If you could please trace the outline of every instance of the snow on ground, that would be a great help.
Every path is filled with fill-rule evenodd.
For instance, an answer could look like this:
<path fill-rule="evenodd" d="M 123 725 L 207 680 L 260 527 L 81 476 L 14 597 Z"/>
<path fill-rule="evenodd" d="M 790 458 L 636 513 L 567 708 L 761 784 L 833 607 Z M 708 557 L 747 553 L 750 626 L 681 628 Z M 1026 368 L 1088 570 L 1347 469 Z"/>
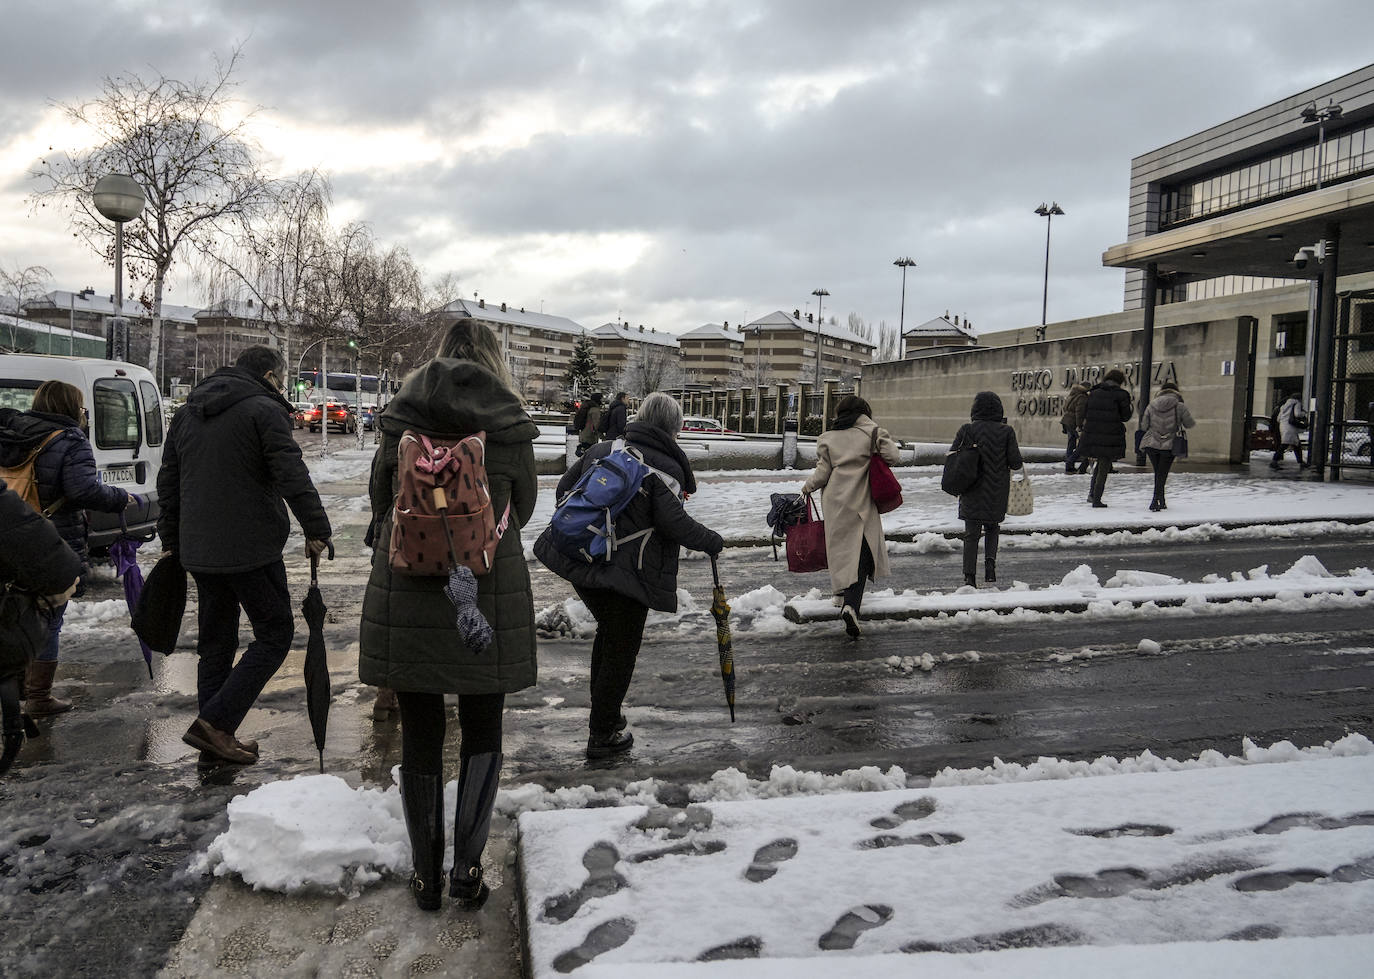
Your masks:
<path fill-rule="evenodd" d="M 779 767 L 761 781 L 729 768 L 690 788 L 686 811 L 655 806 L 653 778 L 618 789 L 516 787 L 501 791 L 497 809 L 520 817 L 520 849 L 533 974 L 546 977 L 595 958 L 579 975 L 621 976 L 652 963 L 654 975 L 762 977 L 833 974 L 839 956 L 848 975 L 1160 975 L 1169 967 L 1190 975 L 1367 975 L 1374 910 L 1374 743 L 1354 733 L 1336 742 L 1302 750 L 1284 741 L 1265 749 L 1246 742 L 1240 757 L 1209 751 L 1195 759 L 1107 758 L 941 771 L 927 787 L 911 788 L 901 770 L 858 769 L 831 776 Z M 336 776 L 315 775 L 266 785 L 230 804 L 230 828 L 212 844 L 199 867 L 274 891 L 324 887 L 354 894 L 383 874 L 407 874 L 409 861 L 397 789 L 352 789 Z M 1180 942 L 1198 942 L 1178 961 Z M 704 955 L 732 962 L 696 963 Z"/>

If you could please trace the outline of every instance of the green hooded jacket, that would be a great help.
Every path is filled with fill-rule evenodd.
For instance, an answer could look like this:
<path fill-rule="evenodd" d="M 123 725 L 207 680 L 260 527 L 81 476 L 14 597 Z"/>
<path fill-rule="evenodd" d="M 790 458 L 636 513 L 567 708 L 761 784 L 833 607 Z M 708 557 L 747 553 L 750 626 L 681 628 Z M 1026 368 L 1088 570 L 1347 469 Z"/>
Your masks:
<path fill-rule="evenodd" d="M 489 371 L 469 361 L 436 357 L 412 373 L 380 417 L 381 442 L 373 461 L 369 487 L 375 534 L 372 567 L 364 598 L 361 621 L 359 675 L 362 682 L 408 692 L 480 694 L 517 691 L 536 683 L 537 667 L 532 591 L 520 533 L 533 511 L 538 487 L 532 445 L 539 432 L 516 396 Z M 500 515 L 510 503 L 510 525 L 499 543 L 492 572 L 478 578 L 478 607 L 496 632 L 492 644 L 479 654 L 466 647 L 457 629 L 454 607 L 443 590 L 448 578 L 392 574 L 388 558 L 397 476 L 398 446 L 406 429 L 430 436 L 454 437 L 486 432 L 485 462 L 494 509 Z"/>

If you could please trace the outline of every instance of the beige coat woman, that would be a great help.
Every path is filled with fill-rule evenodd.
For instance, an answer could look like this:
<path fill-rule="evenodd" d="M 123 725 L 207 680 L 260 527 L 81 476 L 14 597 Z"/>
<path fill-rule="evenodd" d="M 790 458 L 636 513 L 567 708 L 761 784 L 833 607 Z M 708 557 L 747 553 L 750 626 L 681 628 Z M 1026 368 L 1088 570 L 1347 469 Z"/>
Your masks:
<path fill-rule="evenodd" d="M 825 522 L 827 556 L 833 591 L 839 595 L 858 580 L 861 542 L 866 539 L 873 556 L 875 578 L 887 575 L 889 571 L 881 518 L 871 498 L 869 486 L 869 462 L 874 433 L 878 436 L 878 453 L 890 464 L 897 464 L 899 457 L 896 442 L 867 415 L 860 415 L 852 427 L 822 433 L 817 442 L 817 466 L 802 488 L 805 495 L 822 489 L 821 503 Z"/>

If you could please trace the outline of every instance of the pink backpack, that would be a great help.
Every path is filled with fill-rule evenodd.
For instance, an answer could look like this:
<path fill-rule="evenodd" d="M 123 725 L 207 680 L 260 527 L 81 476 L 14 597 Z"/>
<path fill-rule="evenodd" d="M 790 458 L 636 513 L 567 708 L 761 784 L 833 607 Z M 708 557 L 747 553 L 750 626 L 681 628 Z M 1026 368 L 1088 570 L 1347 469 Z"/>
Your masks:
<path fill-rule="evenodd" d="M 394 572 L 417 576 L 447 576 L 456 566 L 466 566 L 477 576 L 488 574 L 494 565 L 496 548 L 509 522 L 509 504 L 498 520 L 493 510 L 485 464 L 485 432 L 458 438 L 431 437 L 407 429 L 402 436 L 398 451 L 398 485 L 389 550 L 389 565 Z"/>

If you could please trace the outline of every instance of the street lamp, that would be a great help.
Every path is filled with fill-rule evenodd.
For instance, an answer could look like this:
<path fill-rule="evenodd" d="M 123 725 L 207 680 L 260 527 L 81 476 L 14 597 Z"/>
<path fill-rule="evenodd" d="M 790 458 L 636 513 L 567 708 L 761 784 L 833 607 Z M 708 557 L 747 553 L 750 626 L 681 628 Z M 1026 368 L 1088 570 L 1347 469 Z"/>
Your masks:
<path fill-rule="evenodd" d="M 893 262 L 894 266 L 901 267 L 902 271 L 901 309 L 899 316 L 899 344 L 898 353 L 901 354 L 901 345 L 904 341 L 904 319 L 905 285 L 906 274 L 907 268 L 916 266 L 916 262 L 908 256 L 899 258 Z"/>
<path fill-rule="evenodd" d="M 1056 202 L 1052 202 L 1048 207 L 1042 202 L 1034 211 L 1037 215 L 1044 216 L 1047 221 L 1045 262 L 1044 269 L 1044 283 L 1042 295 L 1042 322 L 1037 332 L 1037 340 L 1044 340 L 1046 335 L 1047 317 L 1047 306 L 1048 272 L 1050 248 L 1050 232 L 1053 216 L 1058 215 L 1062 217 L 1065 213 Z"/>
<path fill-rule="evenodd" d="M 129 342 L 127 324 L 122 315 L 123 291 L 122 284 L 123 224 L 139 217 L 147 201 L 143 187 L 128 174 L 110 174 L 98 179 L 92 191 L 93 203 L 101 215 L 115 223 L 115 312 L 107 337 L 107 359 L 127 360 L 129 355 Z"/>
<path fill-rule="evenodd" d="M 817 344 L 815 374 L 815 386 L 818 391 L 820 387 L 820 373 L 822 350 L 822 341 L 821 328 L 823 320 L 822 315 L 823 297 L 830 295 L 825 288 L 814 289 L 811 294 L 817 297 L 818 306 L 816 323 L 817 329 Z"/>
<path fill-rule="evenodd" d="M 1300 116 L 1304 124 L 1316 123 L 1319 127 L 1316 181 L 1316 189 L 1321 189 L 1322 183 L 1325 126 L 1327 122 L 1338 119 L 1342 116 L 1343 106 L 1329 102 L 1327 106 L 1318 108 L 1314 100 L 1301 110 Z"/>

